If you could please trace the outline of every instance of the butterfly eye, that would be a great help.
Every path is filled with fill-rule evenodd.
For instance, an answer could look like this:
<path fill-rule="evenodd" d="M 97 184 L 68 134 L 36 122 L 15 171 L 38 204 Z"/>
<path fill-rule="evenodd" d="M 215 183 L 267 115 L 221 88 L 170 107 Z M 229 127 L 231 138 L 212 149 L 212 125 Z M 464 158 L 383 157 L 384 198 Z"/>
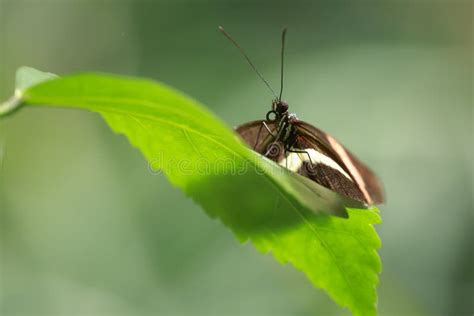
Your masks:
<path fill-rule="evenodd" d="M 270 122 L 272 122 L 276 121 L 277 117 L 278 117 L 278 113 L 274 110 L 269 111 L 266 115 L 266 120 Z"/>

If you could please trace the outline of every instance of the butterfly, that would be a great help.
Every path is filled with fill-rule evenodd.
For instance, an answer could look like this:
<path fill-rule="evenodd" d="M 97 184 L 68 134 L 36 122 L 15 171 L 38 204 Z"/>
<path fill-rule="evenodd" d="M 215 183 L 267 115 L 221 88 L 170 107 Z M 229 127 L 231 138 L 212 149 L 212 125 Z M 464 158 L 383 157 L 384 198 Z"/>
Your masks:
<path fill-rule="evenodd" d="M 275 97 L 272 102 L 272 109 L 268 111 L 264 120 L 257 120 L 237 126 L 236 131 L 245 142 L 255 151 L 290 170 L 307 178 L 322 186 L 350 199 L 362 203 L 366 206 L 384 203 L 385 199 L 382 183 L 373 171 L 363 163 L 332 136 L 306 122 L 299 120 L 295 114 L 290 112 L 288 103 L 282 99 L 283 85 L 283 65 L 286 29 L 282 30 L 281 67 L 281 86 L 279 96 L 276 95 L 271 87 L 238 44 L 223 28 L 219 27 L 220 31 L 237 47 L 260 78 L 267 86 Z"/>

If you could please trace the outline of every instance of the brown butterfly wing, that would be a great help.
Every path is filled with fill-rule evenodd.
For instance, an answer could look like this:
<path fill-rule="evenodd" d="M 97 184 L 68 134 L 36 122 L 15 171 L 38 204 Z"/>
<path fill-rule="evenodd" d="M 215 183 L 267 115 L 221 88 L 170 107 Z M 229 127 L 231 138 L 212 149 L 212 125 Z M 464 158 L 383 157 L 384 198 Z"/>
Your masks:
<path fill-rule="evenodd" d="M 273 137 L 265 127 L 263 124 L 264 122 L 270 131 L 275 135 L 277 131 L 277 127 L 275 122 L 266 121 L 260 120 L 249 122 L 241 125 L 236 128 L 236 131 L 247 144 L 255 151 L 265 156 L 269 148 L 268 147 L 273 141 Z M 281 161 L 284 157 L 284 145 L 280 143 L 281 149 L 278 155 L 271 157 L 267 155 L 268 158 L 277 162 Z"/>
<path fill-rule="evenodd" d="M 330 135 L 303 121 L 299 121 L 293 124 L 297 127 L 297 132 L 298 136 L 296 145 L 300 147 L 311 147 L 316 148 L 322 153 L 333 159 L 337 163 L 348 173 L 357 185 L 360 191 L 363 195 L 366 202 L 370 205 L 383 203 L 385 199 L 381 182 L 372 170 L 371 170 L 335 139 Z M 354 191 L 349 193 L 349 196 L 358 193 Z"/>
<path fill-rule="evenodd" d="M 320 183 L 312 179 L 303 173 L 305 172 L 299 169 L 294 176 L 304 186 L 298 190 L 302 192 L 306 190 L 312 194 L 307 195 L 303 194 L 304 197 L 313 197 L 310 203 L 314 205 L 318 205 L 321 211 L 343 217 L 347 217 L 346 207 L 363 208 L 367 206 L 353 199 L 349 199 L 335 193 L 341 193 L 334 190 L 329 190 L 324 187 L 331 189 L 331 187 Z M 248 145 L 253 150 L 263 155 L 267 152 L 269 146 L 273 141 L 273 137 L 263 125 L 264 121 L 267 125 L 268 129 L 275 135 L 277 127 L 275 123 L 261 120 L 257 120 L 240 125 L 235 130 Z M 284 150 L 278 157 L 266 157 L 280 164 L 285 159 Z"/>
<path fill-rule="evenodd" d="M 315 163 L 311 164 L 305 157 L 304 153 L 298 154 L 301 159 L 301 167 L 293 171 L 310 179 L 321 185 L 355 200 L 363 202 L 370 205 L 382 203 L 384 200 L 384 196 L 382 186 L 374 173 L 330 135 L 305 122 L 299 121 L 293 124 L 297 129 L 297 133 L 298 137 L 292 147 L 303 152 L 312 149 L 330 158 L 350 175 L 350 179 L 336 169 L 332 168 L 324 163 Z M 241 125 L 235 129 L 249 146 L 257 152 L 264 155 L 268 152 L 268 146 L 273 142 L 273 137 L 264 126 L 263 121 L 274 135 L 277 128 L 275 123 L 267 121 L 257 120 Z M 285 156 L 284 150 L 281 150 L 278 156 L 266 156 L 278 163 L 284 162 Z M 285 146 L 280 144 L 282 149 Z"/>
<path fill-rule="evenodd" d="M 247 144 L 258 152 L 264 151 L 264 146 L 269 142 L 271 142 L 272 137 L 268 131 L 263 125 L 264 121 L 265 123 L 272 133 L 276 133 L 276 123 L 262 120 L 256 120 L 241 125 L 235 128 L 236 131 Z"/>
<path fill-rule="evenodd" d="M 308 161 L 307 159 L 303 160 L 300 153 L 300 158 L 302 162 L 301 167 L 294 171 L 310 179 L 319 184 L 354 200 L 367 204 L 369 204 L 367 200 L 357 183 L 356 183 L 348 176 L 336 169 L 323 163 L 318 163 Z M 307 151 L 312 148 L 303 147 Z"/>

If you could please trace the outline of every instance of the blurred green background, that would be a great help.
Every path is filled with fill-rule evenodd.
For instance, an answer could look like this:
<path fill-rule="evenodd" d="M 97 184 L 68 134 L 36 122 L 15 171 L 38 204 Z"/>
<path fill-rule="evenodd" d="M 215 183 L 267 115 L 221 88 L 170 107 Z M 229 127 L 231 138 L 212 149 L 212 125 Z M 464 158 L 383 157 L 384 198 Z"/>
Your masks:
<path fill-rule="evenodd" d="M 287 25 L 288 29 L 284 96 L 299 117 L 333 134 L 378 172 L 385 184 L 389 202 L 381 207 L 383 223 L 377 227 L 384 245 L 380 252 L 384 264 L 379 287 L 380 315 L 472 315 L 474 286 L 472 177 L 473 6 L 471 1 L 306 1 L 300 2 L 178 1 L 0 0 L 0 99 L 12 95 L 15 70 L 23 64 L 59 74 L 98 71 L 153 78 L 169 84 L 202 101 L 231 126 L 263 117 L 272 102 L 270 94 L 231 44 L 216 29 L 221 24 L 238 40 L 274 87 L 278 89 L 280 29 Z M 151 175 L 140 153 L 130 147 L 124 137 L 113 134 L 97 114 L 68 110 L 27 108 L 0 122 L 0 216 L 1 244 L 0 315 L 349 315 L 290 266 L 281 266 L 269 255 L 259 255 L 251 245 L 239 245 L 229 230 L 209 217 L 181 192 L 171 186 L 163 175 Z"/>

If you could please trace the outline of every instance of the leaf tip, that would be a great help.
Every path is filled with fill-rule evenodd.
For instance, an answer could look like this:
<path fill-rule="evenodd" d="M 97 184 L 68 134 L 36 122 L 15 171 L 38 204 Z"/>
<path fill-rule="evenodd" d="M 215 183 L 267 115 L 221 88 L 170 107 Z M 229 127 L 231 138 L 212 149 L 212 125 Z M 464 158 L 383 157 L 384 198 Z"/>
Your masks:
<path fill-rule="evenodd" d="M 16 89 L 22 91 L 27 89 L 32 86 L 51 79 L 57 78 L 58 76 L 52 73 L 46 72 L 41 71 L 31 67 L 25 66 L 21 66 L 16 73 Z"/>

